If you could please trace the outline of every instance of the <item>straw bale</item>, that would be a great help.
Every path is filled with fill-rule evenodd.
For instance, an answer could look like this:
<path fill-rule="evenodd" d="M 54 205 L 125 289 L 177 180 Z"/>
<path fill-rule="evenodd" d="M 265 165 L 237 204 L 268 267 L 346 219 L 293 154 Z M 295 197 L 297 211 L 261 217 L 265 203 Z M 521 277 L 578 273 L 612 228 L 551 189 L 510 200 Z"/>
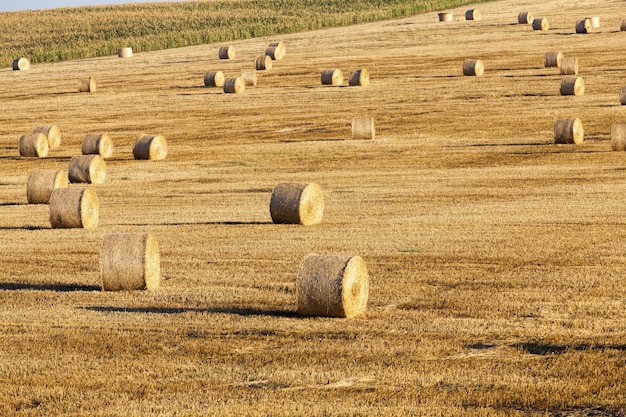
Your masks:
<path fill-rule="evenodd" d="M 35 169 L 30 173 L 27 184 L 27 200 L 29 204 L 48 204 L 53 190 L 59 188 L 64 188 L 68 186 L 68 175 L 66 171 L 61 171 L 49 169 Z"/>
<path fill-rule="evenodd" d="M 141 134 L 136 140 L 133 150 L 134 159 L 141 160 L 164 160 L 167 156 L 168 151 L 167 144 L 165 137 L 158 135 Z"/>
<path fill-rule="evenodd" d="M 626 105 L 626 86 L 622 86 L 620 90 L 620 101 L 621 105 Z"/>
<path fill-rule="evenodd" d="M 240 76 L 244 81 L 244 83 L 246 87 L 250 86 L 255 87 L 253 86 L 257 86 L 258 76 L 257 78 L 257 73 L 255 69 L 250 69 L 252 70 L 243 70 Z"/>
<path fill-rule="evenodd" d="M 463 64 L 463 74 L 466 76 L 482 76 L 484 73 L 484 65 L 481 59 L 466 59 Z"/>
<path fill-rule="evenodd" d="M 80 78 L 78 84 L 78 92 L 95 92 L 96 90 L 96 82 L 94 77 L 91 76 L 89 77 Z"/>
<path fill-rule="evenodd" d="M 123 48 L 119 48 L 118 51 L 118 57 L 123 58 L 129 58 L 133 56 L 133 52 L 131 47 L 125 47 Z"/>
<path fill-rule="evenodd" d="M 367 69 L 357 69 L 359 70 L 354 70 L 349 73 L 349 86 L 369 86 L 369 73 Z"/>
<path fill-rule="evenodd" d="M 620 26 L 620 31 L 626 31 L 626 19 L 623 19 Z"/>
<path fill-rule="evenodd" d="M 89 188 L 56 188 L 52 193 L 49 200 L 50 222 L 52 228 L 96 228 L 99 218 L 99 205 L 97 196 L 95 192 Z"/>
<path fill-rule="evenodd" d="M 239 94 L 245 92 L 246 83 L 243 77 L 229 77 L 225 80 L 223 88 L 224 93 L 230 93 Z"/>
<path fill-rule="evenodd" d="M 266 48 L 265 53 L 266 55 L 270 56 L 272 60 L 279 60 L 283 59 L 286 53 L 286 47 L 284 43 L 282 42 L 273 42 L 269 44 L 268 48 Z"/>
<path fill-rule="evenodd" d="M 87 154 L 89 155 L 80 155 L 72 157 L 69 164 L 68 175 L 70 183 L 80 183 L 103 184 L 106 178 L 106 165 L 104 159 L 99 155 Z"/>
<path fill-rule="evenodd" d="M 611 147 L 613 151 L 626 151 L 626 124 L 613 124 L 611 128 Z"/>
<path fill-rule="evenodd" d="M 45 134 L 41 133 L 31 133 L 22 135 L 19 141 L 19 152 L 20 156 L 27 157 L 32 157 L 43 158 L 47 156 L 49 151 L 48 139 L 46 138 Z"/>
<path fill-rule="evenodd" d="M 150 291 L 157 290 L 160 286 L 161 279 L 159 247 L 156 237 L 150 233 L 143 233 L 137 234 L 128 233 L 124 234 L 111 234 L 104 237 L 103 243 L 100 254 L 100 274 L 103 291 L 138 290 L 146 289 Z"/>
<path fill-rule="evenodd" d="M 442 22 L 452 22 L 454 19 L 453 13 L 451 12 L 440 12 L 439 14 L 438 12 L 439 21 Z"/>
<path fill-rule="evenodd" d="M 223 87 L 225 79 L 224 72 L 217 70 L 219 71 L 210 71 L 204 74 L 204 85 L 208 87 Z"/>
<path fill-rule="evenodd" d="M 54 149 L 59 147 L 61 143 L 61 133 L 60 128 L 56 125 L 48 125 L 46 126 L 38 126 L 33 129 L 33 133 L 42 133 L 46 136 L 48 141 L 48 145 L 50 149 Z"/>
<path fill-rule="evenodd" d="M 369 293 L 369 277 L 366 264 L 361 257 L 357 256 L 323 255 L 309 254 L 304 259 L 298 272 L 296 285 L 298 313 L 304 316 L 341 317 L 351 318 L 362 314 L 366 311 Z"/>
<path fill-rule="evenodd" d="M 324 85 L 341 85 L 343 82 L 343 72 L 339 69 L 324 69 L 321 74 L 321 83 Z"/>
<path fill-rule="evenodd" d="M 352 139 L 364 139 L 371 140 L 375 139 L 375 131 L 374 118 L 371 116 L 355 116 L 352 120 Z"/>
<path fill-rule="evenodd" d="M 579 69 L 578 62 L 577 58 L 573 57 L 565 57 L 561 59 L 560 71 L 561 75 L 577 75 Z"/>
<path fill-rule="evenodd" d="M 534 18 L 532 24 L 533 30 L 535 30 L 548 31 L 550 27 L 549 19 L 545 18 Z"/>
<path fill-rule="evenodd" d="M 276 185 L 272 193 L 270 203 L 270 213 L 274 224 L 301 224 L 306 226 L 320 223 L 323 217 L 324 203 L 324 197 L 321 188 L 315 183 L 302 184 L 304 183 L 283 182 Z"/>
<path fill-rule="evenodd" d="M 465 19 L 468 20 L 480 21 L 481 19 L 481 11 L 478 9 L 470 9 L 465 12 Z"/>
<path fill-rule="evenodd" d="M 15 70 L 29 70 L 30 68 L 30 62 L 27 58 L 21 57 L 23 58 L 18 58 L 13 61 L 12 65 L 12 69 Z"/>
<path fill-rule="evenodd" d="M 582 144 L 584 140 L 584 130 L 582 122 L 579 118 L 562 118 L 555 121 L 553 129 L 554 133 L 555 143 L 560 144 Z"/>
<path fill-rule="evenodd" d="M 560 68 L 562 63 L 563 55 L 561 52 L 557 51 L 549 51 L 551 52 L 546 52 L 544 58 L 544 66 L 547 67 L 555 67 Z"/>
<path fill-rule="evenodd" d="M 218 51 L 218 55 L 220 59 L 234 59 L 235 57 L 235 48 L 232 46 L 221 46 Z"/>
<path fill-rule="evenodd" d="M 86 134 L 83 140 L 81 150 L 83 155 L 95 154 L 99 155 L 104 159 L 110 158 L 112 156 L 114 148 L 112 140 L 109 135 L 105 133 L 98 134 L 91 133 L 93 134 Z"/>
<path fill-rule="evenodd" d="M 592 24 L 591 19 L 587 18 L 578 21 L 575 26 L 576 33 L 583 34 L 590 33 L 592 30 Z"/>
<path fill-rule="evenodd" d="M 565 76 L 562 80 L 560 90 L 560 95 L 573 95 L 575 96 L 584 95 L 585 89 L 584 79 L 582 77 L 574 76 Z"/>
<path fill-rule="evenodd" d="M 533 22 L 533 14 L 532 12 L 526 11 L 527 12 L 522 12 L 518 14 L 518 23 L 521 24 L 532 24 Z"/>
<path fill-rule="evenodd" d="M 262 55 L 258 55 L 255 59 L 255 69 L 261 71 L 266 70 L 270 70 L 272 67 L 272 58 L 269 56 L 264 54 Z"/>
<path fill-rule="evenodd" d="M 599 16 L 594 16 L 589 18 L 591 22 L 591 26 L 595 29 L 600 28 L 600 20 Z"/>

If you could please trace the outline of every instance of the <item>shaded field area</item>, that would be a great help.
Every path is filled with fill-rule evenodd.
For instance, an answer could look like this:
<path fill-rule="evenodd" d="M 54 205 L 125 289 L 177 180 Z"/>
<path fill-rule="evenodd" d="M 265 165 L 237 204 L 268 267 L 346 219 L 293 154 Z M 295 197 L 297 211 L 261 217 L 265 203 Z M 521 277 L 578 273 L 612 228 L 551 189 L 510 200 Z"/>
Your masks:
<path fill-rule="evenodd" d="M 233 42 L 236 60 L 218 60 L 218 43 L 137 54 L 127 60 L 111 56 L 32 66 L 29 71 L 0 70 L 0 348 L 0 415 L 228 415 L 623 416 L 626 411 L 626 257 L 622 248 L 626 233 L 626 153 L 610 151 L 610 125 L 626 121 L 626 107 L 619 104 L 619 90 L 626 82 L 621 0 L 550 2 L 501 1 L 481 4 L 482 21 L 464 21 L 464 8 L 454 8 L 454 22 L 439 23 L 436 12 L 380 22 Z M 27 175 L 35 168 L 67 169 L 70 158 L 79 153 L 85 133 L 108 132 L 116 146 L 104 184 L 92 186 L 100 201 L 100 221 L 97 229 L 51 229 L 47 206 L 26 204 Z M 355 319 L 303 318 L 296 313 L 295 278 L 303 258 L 310 253 L 360 255 L 371 273 L 368 313 Z M 159 292 L 101 292 L 99 273 L 100 249 L 104 235 L 122 232 L 152 232 L 159 240 L 163 281 Z M 315 182 L 322 187 L 326 203 L 323 221 L 315 226 L 273 225 L 268 211 L 272 188 L 281 181 Z M 236 95 L 203 86 L 203 73 L 216 69 L 232 76 L 252 67 L 255 56 L 277 39 L 286 43 L 287 53 L 270 71 L 258 71 L 258 85 Z M 544 67 L 544 52 L 555 50 L 578 58 L 587 93 L 582 96 L 561 96 L 559 70 Z M 62 132 L 62 145 L 43 159 L 19 158 L 19 136 L 45 124 L 57 124 Z M 131 146 L 141 132 L 166 136 L 170 153 L 165 161 L 135 161 Z M 321 86 L 320 73 L 324 68 L 369 69 L 369 87 Z M 554 145 L 553 122 L 562 117 L 580 117 L 586 130 L 582 145 Z M 377 129 L 376 140 L 350 140 L 353 116 L 373 115 Z M 517 23 L 517 13 L 527 10 L 551 20 L 551 30 L 542 33 Z M 602 27 L 587 35 L 574 34 L 576 19 L 599 15 Z M 463 77 L 462 64 L 467 57 L 484 60 L 484 77 Z M 98 87 L 95 93 L 77 93 L 78 78 L 93 75 Z"/>

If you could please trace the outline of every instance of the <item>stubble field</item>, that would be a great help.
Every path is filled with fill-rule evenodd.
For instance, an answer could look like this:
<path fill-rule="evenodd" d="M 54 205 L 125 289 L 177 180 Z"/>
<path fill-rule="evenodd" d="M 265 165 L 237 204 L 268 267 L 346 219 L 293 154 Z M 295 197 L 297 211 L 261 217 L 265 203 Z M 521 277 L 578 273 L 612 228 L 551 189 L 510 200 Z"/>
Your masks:
<path fill-rule="evenodd" d="M 232 415 L 623 416 L 626 412 L 626 227 L 626 153 L 610 151 L 610 124 L 626 122 L 626 106 L 619 106 L 619 88 L 626 84 L 625 35 L 619 31 L 623 0 L 481 3 L 482 21 L 464 21 L 464 8 L 454 9 L 455 22 L 439 23 L 435 13 L 377 23 L 235 42 L 236 60 L 219 61 L 215 44 L 138 54 L 126 60 L 114 56 L 32 66 L 29 71 L 0 71 L 0 415 Z M 66 169 L 86 133 L 109 133 L 117 146 L 103 185 L 93 185 L 100 202 L 100 221 L 97 229 L 50 229 L 47 206 L 26 204 L 26 181 L 34 168 Z M 362 255 L 371 273 L 368 313 L 356 319 L 302 318 L 296 314 L 295 278 L 302 259 L 311 252 Z M 103 236 L 120 232 L 152 232 L 159 240 L 163 280 L 160 292 L 100 292 L 99 259 Z M 273 225 L 268 210 L 272 188 L 281 181 L 317 182 L 324 191 L 326 206 L 322 223 L 315 226 Z M 258 73 L 258 84 L 238 96 L 202 86 L 204 72 L 220 69 L 230 76 L 252 67 L 255 58 L 274 39 L 286 42 L 287 54 L 272 70 Z M 558 69 L 543 67 L 544 53 L 553 49 L 578 58 L 587 89 L 583 97 L 560 97 Z M 19 158 L 19 136 L 45 124 L 57 124 L 63 132 L 62 145 L 45 159 Z M 141 132 L 165 135 L 170 151 L 166 161 L 136 161 L 131 157 L 134 140 Z M 320 71 L 335 66 L 344 72 L 367 67 L 372 82 L 368 87 L 321 86 Z M 560 117 L 580 117 L 586 129 L 583 145 L 554 145 L 552 125 Z M 350 140 L 350 122 L 356 115 L 373 115 L 377 128 L 376 140 Z M 527 10 L 551 20 L 551 31 L 538 32 L 517 23 L 517 13 Z M 574 22 L 586 16 L 600 16 L 601 27 L 595 34 L 575 35 Z M 463 77 L 461 67 L 465 58 L 481 58 L 485 64 L 484 77 Z M 97 92 L 77 93 L 79 77 L 95 76 Z"/>

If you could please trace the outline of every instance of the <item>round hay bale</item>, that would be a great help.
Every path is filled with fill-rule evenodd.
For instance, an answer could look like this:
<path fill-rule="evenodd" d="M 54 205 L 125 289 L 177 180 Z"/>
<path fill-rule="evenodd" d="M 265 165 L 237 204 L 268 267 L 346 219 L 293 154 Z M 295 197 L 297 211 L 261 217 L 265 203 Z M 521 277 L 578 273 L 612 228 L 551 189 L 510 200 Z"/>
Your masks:
<path fill-rule="evenodd" d="M 527 12 L 522 12 L 518 14 L 518 24 L 532 24 L 533 20 L 533 16 L 532 12 L 526 11 Z"/>
<path fill-rule="evenodd" d="M 480 21 L 481 19 L 481 14 L 480 10 L 476 9 L 470 9 L 465 12 L 465 19 L 468 20 Z"/>
<path fill-rule="evenodd" d="M 118 57 L 123 58 L 129 58 L 133 56 L 133 52 L 131 47 L 125 47 L 123 48 L 119 48 L 118 51 Z"/>
<path fill-rule="evenodd" d="M 565 118 L 561 119 L 557 119 L 554 124 L 554 136 L 556 144 L 582 144 L 584 140 L 584 130 L 582 122 L 579 118 Z"/>
<path fill-rule="evenodd" d="M 64 188 L 68 186 L 68 176 L 67 172 L 48 169 L 35 169 L 30 173 L 27 184 L 27 200 L 29 204 L 48 204 L 51 195 L 54 189 L 60 188 Z"/>
<path fill-rule="evenodd" d="M 371 116 L 357 116 L 352 118 L 352 139 L 362 139 L 371 140 L 375 139 L 375 131 L 374 118 Z"/>
<path fill-rule="evenodd" d="M 69 164 L 68 175 L 70 183 L 80 183 L 103 184 L 106 178 L 106 165 L 104 159 L 99 155 L 87 154 L 89 155 L 80 155 L 72 157 Z"/>
<path fill-rule="evenodd" d="M 621 23 L 620 30 L 621 31 L 626 31 L 626 19 L 623 19 Z"/>
<path fill-rule="evenodd" d="M 19 141 L 19 152 L 20 156 L 25 157 L 30 157 L 43 158 L 47 156 L 49 151 L 48 139 L 46 138 L 45 134 L 41 133 L 32 133 L 28 134 L 22 135 Z"/>
<path fill-rule="evenodd" d="M 466 59 L 463 64 L 463 75 L 468 76 L 482 76 L 484 73 L 484 65 L 481 59 Z"/>
<path fill-rule="evenodd" d="M 452 22 L 454 19 L 453 13 L 451 12 L 440 12 L 439 14 L 438 12 L 439 21 L 442 22 Z"/>
<path fill-rule="evenodd" d="M 270 56 L 264 54 L 262 55 L 258 55 L 255 59 L 255 69 L 261 71 L 266 70 L 270 70 L 272 67 L 272 60 Z"/>
<path fill-rule="evenodd" d="M 218 51 L 218 55 L 220 59 L 234 59 L 235 57 L 235 48 L 232 46 L 221 46 Z"/>
<path fill-rule="evenodd" d="M 239 94 L 245 92 L 246 83 L 242 77 L 230 77 L 225 80 L 223 88 L 224 93 L 230 93 Z"/>
<path fill-rule="evenodd" d="M 18 58 L 13 61 L 12 65 L 12 69 L 15 70 L 29 70 L 30 68 L 30 61 L 26 58 L 21 57 L 23 58 Z"/>
<path fill-rule="evenodd" d="M 532 24 L 533 30 L 548 31 L 550 26 L 550 24 L 547 18 L 534 18 Z"/>
<path fill-rule="evenodd" d="M 622 86 L 620 90 L 620 101 L 621 105 L 626 105 L 626 86 Z"/>
<path fill-rule="evenodd" d="M 578 62 L 577 58 L 571 57 L 565 57 L 561 59 L 560 71 L 561 75 L 577 75 L 579 69 Z"/>
<path fill-rule="evenodd" d="M 309 254 L 304 259 L 298 271 L 296 287 L 298 313 L 303 316 L 326 317 L 340 317 L 351 318 L 362 314 L 366 311 L 369 293 L 369 277 L 367 267 L 362 258 L 358 256 L 346 256 Z"/>
<path fill-rule="evenodd" d="M 611 128 L 611 147 L 613 151 L 626 151 L 626 124 L 613 124 Z"/>
<path fill-rule="evenodd" d="M 349 86 L 369 86 L 369 73 L 367 69 L 357 69 L 359 70 L 354 70 L 349 73 Z"/>
<path fill-rule="evenodd" d="M 59 147 L 61 143 L 61 131 L 57 125 L 51 125 L 47 126 L 38 126 L 33 129 L 33 133 L 42 133 L 46 136 L 48 141 L 48 145 L 50 149 L 54 149 Z"/>
<path fill-rule="evenodd" d="M 592 31 L 592 26 L 591 19 L 587 18 L 578 21 L 575 26 L 576 33 L 580 34 L 584 34 L 589 33 Z"/>
<path fill-rule="evenodd" d="M 268 48 L 266 48 L 265 54 L 271 57 L 272 60 L 279 60 L 283 59 L 286 53 L 286 47 L 284 43 L 282 42 L 273 42 L 269 44 Z"/>
<path fill-rule="evenodd" d="M 243 80 L 246 87 L 250 86 L 255 87 L 253 86 L 257 86 L 258 76 L 257 78 L 257 73 L 255 69 L 251 69 L 253 70 L 248 70 L 242 71 L 241 75 L 240 75 Z"/>
<path fill-rule="evenodd" d="M 555 51 L 549 51 L 551 52 L 546 52 L 544 58 L 544 66 L 547 67 L 555 67 L 560 68 L 562 63 L 563 55 L 561 52 Z"/>
<path fill-rule="evenodd" d="M 584 81 L 582 77 L 572 76 L 565 76 L 562 80 L 560 90 L 560 95 L 573 95 L 575 96 L 584 95 L 585 87 Z"/>
<path fill-rule="evenodd" d="M 152 233 L 134 234 L 112 234 L 104 236 L 103 243 L 100 254 L 100 274 L 103 291 L 140 290 L 146 289 L 150 291 L 157 290 L 160 286 L 161 277 L 159 248 L 157 238 Z"/>
<path fill-rule="evenodd" d="M 599 28 L 600 28 L 600 19 L 598 16 L 594 16 L 590 18 L 592 28 L 596 29 Z"/>
<path fill-rule="evenodd" d="M 96 228 L 99 218 L 99 205 L 97 196 L 95 192 L 89 188 L 56 188 L 52 193 L 49 200 L 50 218 L 51 228 Z"/>
<path fill-rule="evenodd" d="M 83 155 L 88 155 L 95 154 L 100 155 L 104 159 L 110 158 L 112 156 L 114 148 L 113 143 L 109 135 L 105 133 L 99 134 L 86 134 L 83 140 L 81 150 Z"/>
<path fill-rule="evenodd" d="M 91 93 L 96 91 L 96 82 L 94 77 L 86 77 L 84 78 L 80 78 L 78 84 L 78 92 L 87 92 Z"/>
<path fill-rule="evenodd" d="M 133 155 L 135 160 L 164 160 L 167 156 L 168 151 L 165 137 L 158 135 L 141 134 L 136 140 L 133 149 Z"/>
<path fill-rule="evenodd" d="M 324 69 L 321 74 L 321 83 L 324 85 L 341 85 L 343 82 L 343 72 L 339 69 Z"/>
<path fill-rule="evenodd" d="M 207 87 L 223 87 L 225 79 L 224 72 L 217 70 L 219 71 L 210 71 L 204 74 L 204 85 Z"/>
<path fill-rule="evenodd" d="M 270 213 L 274 224 L 301 224 L 306 226 L 320 223 L 323 217 L 324 203 L 324 197 L 321 188 L 315 183 L 302 184 L 302 183 L 283 182 L 276 185 L 271 195 L 270 208 Z"/>

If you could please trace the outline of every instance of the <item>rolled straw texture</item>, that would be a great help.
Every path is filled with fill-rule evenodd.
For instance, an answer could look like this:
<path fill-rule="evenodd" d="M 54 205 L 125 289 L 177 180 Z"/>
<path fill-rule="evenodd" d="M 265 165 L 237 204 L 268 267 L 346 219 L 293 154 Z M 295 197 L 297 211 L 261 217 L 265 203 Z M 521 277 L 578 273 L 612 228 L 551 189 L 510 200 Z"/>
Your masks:
<path fill-rule="evenodd" d="M 96 193 L 89 188 L 58 188 L 52 191 L 49 202 L 50 216 L 50 221 L 52 228 L 96 228 L 99 218 L 99 205 Z"/>
<path fill-rule="evenodd" d="M 563 77 L 560 89 L 560 95 L 573 95 L 575 96 L 584 95 L 585 90 L 585 86 L 584 81 L 582 77 L 574 76 L 567 76 Z"/>
<path fill-rule="evenodd" d="M 549 19 L 545 18 L 534 18 L 532 24 L 533 30 L 535 30 L 548 31 L 550 27 Z"/>
<path fill-rule="evenodd" d="M 561 59 L 560 71 L 561 75 L 577 75 L 579 68 L 578 63 L 578 59 L 574 57 L 565 57 Z"/>
<path fill-rule="evenodd" d="M 321 83 L 324 85 L 341 85 L 343 82 L 343 72 L 339 69 L 324 69 L 321 74 Z"/>
<path fill-rule="evenodd" d="M 283 59 L 286 53 L 286 47 L 284 43 L 282 42 L 272 42 L 268 47 L 265 52 L 266 55 L 270 56 L 272 60 L 279 60 Z"/>
<path fill-rule="evenodd" d="M 19 141 L 19 152 L 20 156 L 27 157 L 32 157 L 43 158 L 47 156 L 49 152 L 48 138 L 42 133 L 31 133 L 29 134 L 22 135 Z"/>
<path fill-rule="evenodd" d="M 369 73 L 367 69 L 357 69 L 359 70 L 354 70 L 349 73 L 349 86 L 369 86 Z"/>
<path fill-rule="evenodd" d="M 100 155 L 104 159 L 110 158 L 112 156 L 114 148 L 112 140 L 109 135 L 105 133 L 98 134 L 91 133 L 93 134 L 86 134 L 83 140 L 81 148 L 82 154 L 85 155 L 95 154 Z"/>
<path fill-rule="evenodd" d="M 224 83 L 223 89 L 224 93 L 230 93 L 239 94 L 245 92 L 246 83 L 242 77 L 227 77 Z"/>
<path fill-rule="evenodd" d="M 225 79 L 224 73 L 221 71 L 210 71 L 204 74 L 204 85 L 208 87 L 223 87 Z"/>
<path fill-rule="evenodd" d="M 532 12 L 522 12 L 518 14 L 518 24 L 532 24 L 533 20 L 533 16 Z"/>
<path fill-rule="evenodd" d="M 236 54 L 235 53 L 235 48 L 232 46 L 221 46 L 218 51 L 218 55 L 220 59 L 234 59 Z"/>
<path fill-rule="evenodd" d="M 29 204 L 48 204 L 51 195 L 54 189 L 60 188 L 64 188 L 68 186 L 68 176 L 67 172 L 48 169 L 34 169 L 29 176 L 27 186 L 27 200 Z"/>
<path fill-rule="evenodd" d="M 96 82 L 94 77 L 87 77 L 83 78 L 80 78 L 78 84 L 78 92 L 95 92 L 96 90 Z"/>
<path fill-rule="evenodd" d="M 620 101 L 621 105 L 626 105 L 626 86 L 622 86 L 620 90 Z"/>
<path fill-rule="evenodd" d="M 351 318 L 362 314 L 366 311 L 369 292 L 369 278 L 366 264 L 360 256 L 345 256 L 309 254 L 305 258 L 299 269 L 296 286 L 298 313 L 304 316 L 339 317 Z"/>
<path fill-rule="evenodd" d="M 478 9 L 470 9 L 465 12 L 465 19 L 468 20 L 480 21 L 481 19 L 481 11 Z"/>
<path fill-rule="evenodd" d="M 466 59 L 463 64 L 463 74 L 466 76 L 482 76 L 484 73 L 484 65 L 482 60 L 476 59 Z"/>
<path fill-rule="evenodd" d="M 48 144 L 50 149 L 54 149 L 59 147 L 61 143 L 61 133 L 60 128 L 56 125 L 50 125 L 46 126 L 38 126 L 33 129 L 33 133 L 42 133 L 47 136 Z"/>
<path fill-rule="evenodd" d="M 302 184 L 302 183 L 283 182 L 276 185 L 272 193 L 270 203 L 270 213 L 274 224 L 301 224 L 306 226 L 316 224 L 321 222 L 323 216 L 324 204 L 324 197 L 321 188 L 315 183 Z"/>
<path fill-rule="evenodd" d="M 167 157 L 168 151 L 166 138 L 160 135 L 155 135 L 141 134 L 136 141 L 133 150 L 134 159 L 139 160 L 163 160 Z"/>
<path fill-rule="evenodd" d="M 70 183 L 80 183 L 103 184 L 106 178 L 106 167 L 104 159 L 99 155 L 88 154 L 90 155 L 81 155 L 72 157 L 69 164 L 68 176 Z"/>
<path fill-rule="evenodd" d="M 562 63 L 563 55 L 561 52 L 557 51 L 549 51 L 551 52 L 546 52 L 544 56 L 544 66 L 547 67 L 555 67 L 560 68 Z"/>
<path fill-rule="evenodd" d="M 161 277 L 160 264 L 160 258 L 158 242 L 155 236 L 149 233 L 143 234 L 113 234 L 105 236 L 100 254 L 100 274 L 103 291 L 138 290 L 146 289 L 150 291 L 157 290 L 160 286 Z"/>
<path fill-rule="evenodd" d="M 252 87 L 257 86 L 258 77 L 255 69 L 251 69 L 253 70 L 248 70 L 242 71 L 240 77 L 243 79 L 245 87 L 252 86 Z"/>
<path fill-rule="evenodd" d="M 588 18 L 590 19 L 592 28 L 597 29 L 595 28 L 600 28 L 600 20 L 599 16 L 595 16 Z"/>
<path fill-rule="evenodd" d="M 623 19 L 620 26 L 620 31 L 626 31 L 626 19 Z"/>
<path fill-rule="evenodd" d="M 562 119 L 557 119 L 554 124 L 554 133 L 555 143 L 560 144 L 582 144 L 584 140 L 584 130 L 582 122 L 579 118 L 564 118 Z"/>
<path fill-rule="evenodd" d="M 454 19 L 453 13 L 451 12 L 440 12 L 439 14 L 438 12 L 439 21 L 442 22 L 452 22 Z"/>
<path fill-rule="evenodd" d="M 613 124 L 611 128 L 611 147 L 613 151 L 626 151 L 626 124 Z"/>
<path fill-rule="evenodd" d="M 258 55 L 255 59 L 255 69 L 261 71 L 266 70 L 270 70 L 272 67 L 272 60 L 270 56 L 264 54 L 262 55 Z"/>
<path fill-rule="evenodd" d="M 30 68 L 30 61 L 26 58 L 18 58 L 13 61 L 12 65 L 12 69 L 15 70 L 29 70 Z"/>
<path fill-rule="evenodd" d="M 575 29 L 576 33 L 580 34 L 584 34 L 589 33 L 592 31 L 592 24 L 591 19 L 587 18 L 579 20 L 576 24 Z"/>
<path fill-rule="evenodd" d="M 370 116 L 357 116 L 352 118 L 352 139 L 364 139 L 371 140 L 375 139 L 375 131 L 374 118 Z"/>
<path fill-rule="evenodd" d="M 132 57 L 133 53 L 132 48 L 128 47 L 123 47 L 125 48 L 119 48 L 118 51 L 118 57 L 123 58 L 128 58 Z"/>

